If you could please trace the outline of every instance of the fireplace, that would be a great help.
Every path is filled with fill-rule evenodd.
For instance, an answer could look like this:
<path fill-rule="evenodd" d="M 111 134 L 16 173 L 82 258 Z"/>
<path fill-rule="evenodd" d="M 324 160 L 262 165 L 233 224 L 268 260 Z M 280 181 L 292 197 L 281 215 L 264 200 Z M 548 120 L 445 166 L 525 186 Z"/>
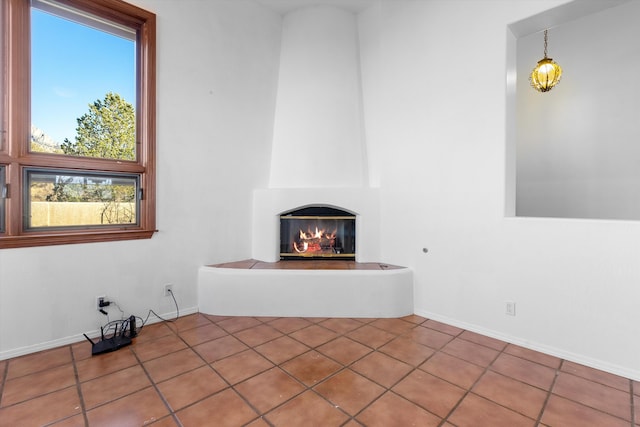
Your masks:
<path fill-rule="evenodd" d="M 253 243 L 251 259 L 228 265 L 203 265 L 198 272 L 198 308 L 200 312 L 213 315 L 232 316 L 294 317 L 394 318 L 413 314 L 413 274 L 411 269 L 404 267 L 396 268 L 380 263 L 380 232 L 379 189 L 363 187 L 351 188 L 270 188 L 254 190 L 252 228 Z M 319 236 L 324 228 L 326 241 L 314 246 L 307 241 L 307 252 L 297 253 L 293 244 L 304 250 L 304 241 L 298 240 L 317 232 Z M 333 264 L 347 265 L 347 269 L 336 269 Z M 278 261 L 298 258 L 290 263 Z M 350 261 L 331 262 L 336 258 Z M 311 253 L 308 248 L 320 250 Z"/>
<path fill-rule="evenodd" d="M 356 216 L 350 212 L 326 206 L 311 206 L 280 214 L 280 260 L 297 259 L 301 260 L 316 259 L 348 259 L 355 260 L 356 252 Z"/>

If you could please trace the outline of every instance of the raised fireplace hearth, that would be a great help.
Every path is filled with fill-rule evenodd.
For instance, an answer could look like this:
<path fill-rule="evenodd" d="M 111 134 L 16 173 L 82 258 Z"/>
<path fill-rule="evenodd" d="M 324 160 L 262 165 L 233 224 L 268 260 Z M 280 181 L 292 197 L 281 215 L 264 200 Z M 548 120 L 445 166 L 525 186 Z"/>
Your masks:
<path fill-rule="evenodd" d="M 336 261 L 317 260 L 313 261 L 278 261 L 273 263 L 250 259 L 246 260 L 200 267 L 198 275 L 198 291 L 199 311 L 206 314 L 229 316 L 304 317 L 354 317 L 358 318 L 387 317 L 402 317 L 413 313 L 413 275 L 409 268 L 380 263 L 363 263 L 342 260 Z"/>
<path fill-rule="evenodd" d="M 280 260 L 299 260 L 338 259 L 355 260 L 356 252 L 356 216 L 352 213 L 329 206 L 311 206 L 280 214 Z"/>

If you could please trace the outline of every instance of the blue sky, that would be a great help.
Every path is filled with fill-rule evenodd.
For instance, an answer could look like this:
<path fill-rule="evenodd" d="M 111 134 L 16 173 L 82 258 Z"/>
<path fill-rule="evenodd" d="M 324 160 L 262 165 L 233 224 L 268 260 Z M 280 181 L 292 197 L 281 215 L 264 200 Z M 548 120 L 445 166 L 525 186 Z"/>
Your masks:
<path fill-rule="evenodd" d="M 128 102 L 135 106 L 135 42 L 92 28 L 54 16 L 32 7 L 32 70 L 31 83 L 32 93 L 31 122 L 58 143 L 62 143 L 65 138 L 74 141 L 78 118 L 88 112 L 88 105 L 99 99 L 102 100 L 107 92 L 118 93 Z"/>

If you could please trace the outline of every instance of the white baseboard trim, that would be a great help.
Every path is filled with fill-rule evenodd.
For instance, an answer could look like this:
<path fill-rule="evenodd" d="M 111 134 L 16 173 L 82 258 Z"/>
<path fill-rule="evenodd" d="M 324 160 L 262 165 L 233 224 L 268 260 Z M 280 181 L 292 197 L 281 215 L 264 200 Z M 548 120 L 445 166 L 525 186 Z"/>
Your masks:
<path fill-rule="evenodd" d="M 87 340 L 82 334 L 77 334 L 33 345 L 18 348 L 0 352 L 0 360 L 4 360 L 58 347 Z M 198 312 L 198 307 L 191 307 L 193 308 L 181 309 L 179 313 L 180 317 L 196 313 Z M 174 319 L 178 315 L 176 311 L 161 314 L 160 316 L 165 319 Z M 162 322 L 162 320 L 152 314 L 147 321 L 146 325 Z M 96 330 L 85 332 L 90 338 L 95 338 L 100 336 L 100 330 Z"/>
<path fill-rule="evenodd" d="M 417 310 L 415 314 L 430 319 L 454 326 L 489 337 L 497 339 L 532 350 L 536 351 L 596 369 L 637 381 L 640 381 L 640 370 L 631 369 L 603 361 L 542 344 L 529 341 L 518 337 L 505 334 L 464 322 L 451 318 L 427 311 Z"/>

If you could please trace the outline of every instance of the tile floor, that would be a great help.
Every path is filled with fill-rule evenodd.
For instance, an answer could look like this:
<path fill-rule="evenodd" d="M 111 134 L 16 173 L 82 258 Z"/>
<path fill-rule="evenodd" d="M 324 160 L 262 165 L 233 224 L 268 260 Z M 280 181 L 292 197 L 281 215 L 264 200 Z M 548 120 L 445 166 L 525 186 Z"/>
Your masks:
<path fill-rule="evenodd" d="M 190 426 L 348 426 L 417 426 L 476 427 L 559 426 L 640 427 L 640 383 L 416 316 L 394 319 L 276 318 L 222 317 L 198 314 L 182 317 L 175 322 L 146 325 L 131 346 L 92 358 L 89 343 L 83 342 L 0 362 L 0 426 Z"/>

